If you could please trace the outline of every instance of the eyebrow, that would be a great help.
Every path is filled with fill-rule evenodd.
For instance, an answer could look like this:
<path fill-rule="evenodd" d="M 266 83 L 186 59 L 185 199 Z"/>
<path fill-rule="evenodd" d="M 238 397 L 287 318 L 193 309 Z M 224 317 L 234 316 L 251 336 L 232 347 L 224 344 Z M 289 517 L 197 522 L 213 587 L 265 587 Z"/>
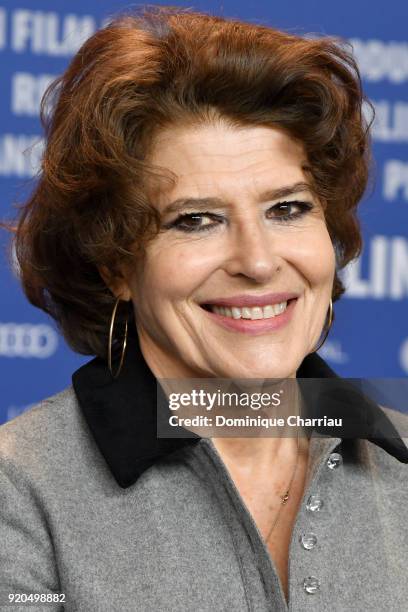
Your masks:
<path fill-rule="evenodd" d="M 187 208 L 205 209 L 225 206 L 227 203 L 220 198 L 215 197 L 193 198 L 186 197 L 177 199 L 165 206 L 162 213 L 175 213 Z M 257 203 L 262 203 L 271 200 L 276 200 L 284 198 L 297 193 L 307 191 L 312 195 L 314 193 L 310 184 L 306 182 L 298 182 L 294 184 L 273 189 L 269 189 L 258 195 Z"/>

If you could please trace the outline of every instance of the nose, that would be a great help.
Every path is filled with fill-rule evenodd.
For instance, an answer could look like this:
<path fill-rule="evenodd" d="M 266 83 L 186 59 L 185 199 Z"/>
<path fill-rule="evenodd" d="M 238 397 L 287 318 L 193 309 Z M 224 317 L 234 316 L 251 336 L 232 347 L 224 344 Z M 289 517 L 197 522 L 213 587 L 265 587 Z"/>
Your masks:
<path fill-rule="evenodd" d="M 264 283 L 269 281 L 275 273 L 279 271 L 282 259 L 277 250 L 277 237 L 273 236 L 271 231 L 267 228 L 258 220 L 252 220 L 251 223 L 241 223 L 235 226 L 231 231 L 229 238 L 229 242 L 226 252 L 224 268 L 229 275 L 233 276 L 242 275 L 259 283 Z"/>

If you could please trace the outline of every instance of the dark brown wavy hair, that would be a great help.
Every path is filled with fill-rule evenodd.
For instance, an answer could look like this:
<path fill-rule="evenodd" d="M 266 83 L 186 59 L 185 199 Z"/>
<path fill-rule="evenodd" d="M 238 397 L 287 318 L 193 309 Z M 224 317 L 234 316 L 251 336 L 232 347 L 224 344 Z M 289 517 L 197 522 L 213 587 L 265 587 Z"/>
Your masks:
<path fill-rule="evenodd" d="M 325 206 L 326 223 L 335 249 L 338 271 L 361 253 L 362 241 L 356 208 L 366 188 L 370 158 L 369 133 L 362 112 L 363 95 L 358 69 L 347 44 L 331 37 L 311 38 L 285 33 L 269 27 L 194 12 L 189 9 L 144 6 L 140 10 L 116 18 L 86 41 L 63 75 L 48 89 L 43 100 L 41 117 L 45 129 L 46 147 L 38 180 L 30 198 L 20 208 L 12 242 L 20 269 L 21 284 L 29 301 L 53 316 L 70 346 L 79 353 L 106 356 L 109 323 L 115 298 L 97 271 L 103 266 L 118 274 L 118 265 L 131 262 L 160 229 L 160 215 L 146 195 L 146 181 L 164 176 L 145 161 L 156 133 L 171 124 L 207 123 L 220 118 L 233 126 L 276 126 L 303 143 L 310 167 L 310 181 Z M 332 297 L 335 302 L 345 290 L 336 272 Z"/>

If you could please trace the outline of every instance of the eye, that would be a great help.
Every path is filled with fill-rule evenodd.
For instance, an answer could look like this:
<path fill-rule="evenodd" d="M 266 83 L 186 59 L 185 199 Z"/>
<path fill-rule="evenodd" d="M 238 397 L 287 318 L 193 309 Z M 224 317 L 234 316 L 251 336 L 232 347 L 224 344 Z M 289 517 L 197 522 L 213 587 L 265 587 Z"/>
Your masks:
<path fill-rule="evenodd" d="M 178 216 L 175 220 L 164 225 L 164 229 L 170 229 L 174 228 L 179 231 L 187 233 L 197 233 L 212 230 L 221 224 L 224 220 L 222 216 L 206 211 L 204 212 L 199 212 L 185 213 Z M 296 200 L 294 201 L 285 201 L 277 203 L 268 209 L 267 214 L 267 218 L 278 222 L 289 222 L 301 217 L 313 208 L 313 204 L 306 202 Z"/>
<path fill-rule="evenodd" d="M 164 226 L 167 230 L 173 227 L 185 232 L 196 232 L 205 231 L 211 229 L 220 223 L 221 219 L 219 216 L 209 212 L 196 212 L 194 213 L 187 213 L 179 216 L 172 222 Z"/>
<path fill-rule="evenodd" d="M 272 218 L 283 222 L 290 221 L 303 216 L 310 210 L 313 208 L 313 204 L 307 202 L 295 200 L 293 201 L 286 201 L 280 202 L 270 208 L 267 212 L 268 218 Z"/>

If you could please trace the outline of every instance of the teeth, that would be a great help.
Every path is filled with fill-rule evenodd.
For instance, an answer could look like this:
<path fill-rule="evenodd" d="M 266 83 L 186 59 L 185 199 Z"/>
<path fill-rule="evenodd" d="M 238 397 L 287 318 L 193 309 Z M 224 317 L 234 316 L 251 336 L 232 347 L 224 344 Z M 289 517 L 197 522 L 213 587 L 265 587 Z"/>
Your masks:
<path fill-rule="evenodd" d="M 282 303 L 274 305 L 274 309 L 275 315 L 278 315 L 282 313 L 286 308 L 286 303 Z"/>
<path fill-rule="evenodd" d="M 263 311 L 261 307 L 255 307 L 250 309 L 252 319 L 262 319 L 263 317 Z"/>
<path fill-rule="evenodd" d="M 280 314 L 286 310 L 287 304 L 286 301 L 281 303 L 273 305 L 267 305 L 263 307 L 256 306 L 251 308 L 247 307 L 240 308 L 234 307 L 211 306 L 212 312 L 231 318 L 238 319 L 242 318 L 254 320 L 271 318 Z"/>
<path fill-rule="evenodd" d="M 270 318 L 275 316 L 274 306 L 270 305 L 266 305 L 268 306 L 263 307 L 263 312 L 264 318 Z"/>
<path fill-rule="evenodd" d="M 251 319 L 251 309 L 246 307 L 245 307 L 243 308 L 242 309 L 242 315 L 241 313 L 242 318 L 249 319 Z"/>
<path fill-rule="evenodd" d="M 241 309 L 240 309 L 236 307 L 232 307 L 231 312 L 232 310 L 232 316 L 234 319 L 238 319 L 241 318 Z"/>

